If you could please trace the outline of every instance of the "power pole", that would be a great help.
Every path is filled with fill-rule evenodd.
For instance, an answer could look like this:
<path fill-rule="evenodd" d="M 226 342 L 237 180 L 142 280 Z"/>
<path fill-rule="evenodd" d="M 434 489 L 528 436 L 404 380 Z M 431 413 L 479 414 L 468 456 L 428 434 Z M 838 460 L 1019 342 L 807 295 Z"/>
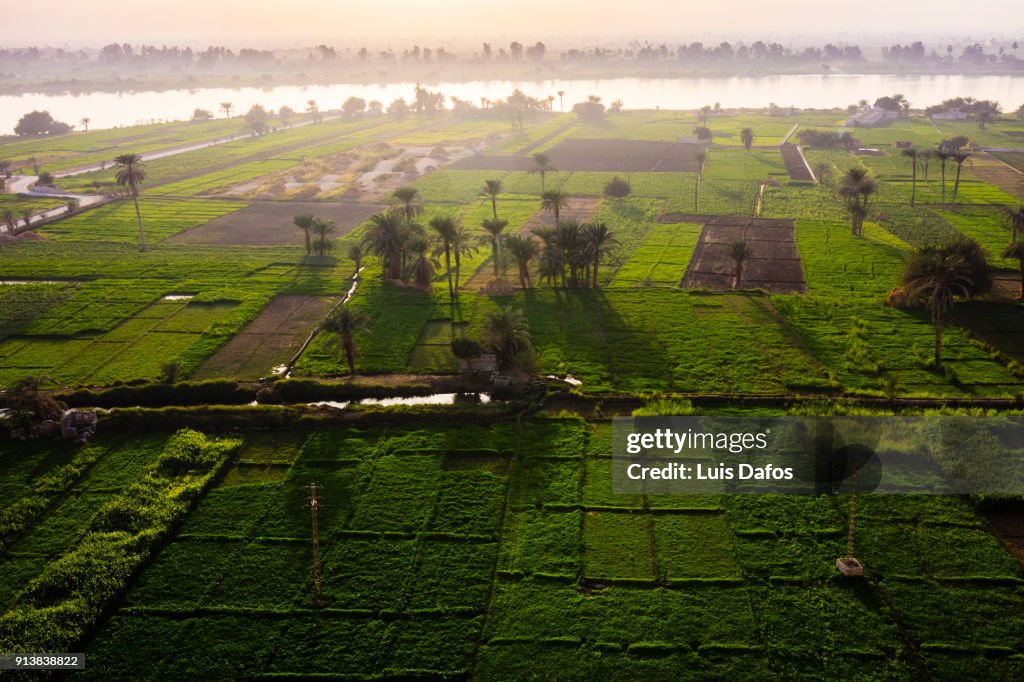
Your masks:
<path fill-rule="evenodd" d="M 314 481 L 308 487 L 310 493 L 308 502 L 311 513 L 312 543 L 313 575 L 313 605 L 316 607 L 322 607 L 324 602 L 322 589 L 318 519 L 318 514 L 319 500 L 317 494 L 317 485 Z"/>

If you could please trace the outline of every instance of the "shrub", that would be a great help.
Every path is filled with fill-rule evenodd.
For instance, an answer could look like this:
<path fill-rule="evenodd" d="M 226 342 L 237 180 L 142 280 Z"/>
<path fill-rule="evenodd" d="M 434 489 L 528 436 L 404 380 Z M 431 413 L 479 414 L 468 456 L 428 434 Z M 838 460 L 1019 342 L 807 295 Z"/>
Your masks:
<path fill-rule="evenodd" d="M 465 337 L 455 338 L 451 343 L 451 349 L 456 358 L 463 359 L 475 358 L 480 356 L 482 351 L 480 343 L 475 340 Z"/>
<path fill-rule="evenodd" d="M 604 186 L 604 194 L 606 197 L 617 198 L 624 198 L 630 195 L 631 191 L 631 187 L 628 182 L 616 176 Z"/>

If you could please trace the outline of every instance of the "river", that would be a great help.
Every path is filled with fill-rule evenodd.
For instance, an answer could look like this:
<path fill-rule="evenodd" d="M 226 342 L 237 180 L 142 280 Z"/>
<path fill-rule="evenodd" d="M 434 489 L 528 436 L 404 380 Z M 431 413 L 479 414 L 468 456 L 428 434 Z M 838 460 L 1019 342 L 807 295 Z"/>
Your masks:
<path fill-rule="evenodd" d="M 517 88 L 534 97 L 554 97 L 553 110 L 561 108 L 557 93 L 562 90 L 565 110 L 590 95 L 598 95 L 607 103 L 621 98 L 626 109 L 692 109 L 717 102 L 724 107 L 764 108 L 771 102 L 783 107 L 814 108 L 844 107 L 861 99 L 872 101 L 878 96 L 902 92 L 915 108 L 922 108 L 959 95 L 1000 101 L 1005 111 L 1013 111 L 1024 102 L 1024 76 L 830 74 L 700 78 L 622 78 L 589 80 L 493 81 L 439 82 L 426 87 L 479 104 L 481 98 L 501 99 Z M 47 110 L 57 119 L 75 124 L 83 117 L 91 118 L 90 128 L 106 128 L 158 121 L 189 119 L 196 108 L 207 109 L 219 116 L 219 104 L 229 100 L 237 113 L 244 113 L 254 102 L 275 109 L 285 105 L 302 112 L 310 98 L 317 101 L 321 110 L 336 109 L 351 95 L 382 102 L 385 106 L 398 97 L 411 99 L 415 83 L 391 83 L 383 85 L 341 84 L 326 86 L 284 86 L 269 88 L 211 88 L 123 93 L 100 92 L 72 95 L 33 94 L 0 96 L 0 134 L 12 132 L 19 116 L 34 109 Z"/>

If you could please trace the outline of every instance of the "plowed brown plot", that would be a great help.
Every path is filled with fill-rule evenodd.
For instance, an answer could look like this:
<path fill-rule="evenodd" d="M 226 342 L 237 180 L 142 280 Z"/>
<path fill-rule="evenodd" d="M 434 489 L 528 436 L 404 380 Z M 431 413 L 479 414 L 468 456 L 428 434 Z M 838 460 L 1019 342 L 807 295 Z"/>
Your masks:
<path fill-rule="evenodd" d="M 287 363 L 298 350 L 314 327 L 323 319 L 334 300 L 329 298 L 291 295 L 282 295 L 274 298 L 245 329 L 221 347 L 197 370 L 196 379 L 207 379 L 228 377 L 246 380 L 253 380 L 269 375 L 275 367 Z"/>
<path fill-rule="evenodd" d="M 702 144 L 633 140 L 568 139 L 558 144 L 546 153 L 558 171 L 663 172 L 694 172 L 698 166 L 694 156 L 705 148 Z M 479 155 L 460 160 L 451 167 L 461 170 L 528 170 L 531 163 L 529 157 L 511 156 Z"/>
<path fill-rule="evenodd" d="M 595 215 L 600 203 L 600 199 L 595 197 L 572 197 L 567 200 L 569 205 L 560 211 L 560 221 L 575 220 L 581 223 L 589 221 Z M 493 278 L 493 264 L 489 258 L 463 285 L 464 289 L 472 291 L 481 291 Z M 553 227 L 554 223 L 553 213 L 541 209 L 534 213 L 517 234 L 524 236 L 530 235 L 532 230 L 544 227 Z M 505 274 L 511 284 L 518 287 L 518 272 L 514 265 L 510 265 Z M 535 261 L 531 269 L 531 276 L 538 282 Z"/>
<path fill-rule="evenodd" d="M 751 258 L 744 264 L 741 288 L 759 288 L 775 293 L 806 293 L 806 284 L 794 237 L 794 228 L 792 220 L 727 217 L 713 217 L 707 219 L 682 283 L 683 288 L 705 288 L 715 290 L 731 289 L 735 270 L 735 263 L 730 257 L 730 245 L 737 241 L 744 240 L 751 252 Z"/>
<path fill-rule="evenodd" d="M 1024 198 L 1024 173 L 996 158 L 986 153 L 978 153 L 971 160 L 971 171 L 981 179 L 998 187 L 1009 194 L 1019 198 Z"/>
<path fill-rule="evenodd" d="M 337 226 L 334 237 L 342 236 L 365 221 L 369 216 L 386 208 L 379 204 L 359 202 L 286 202 L 265 201 L 254 203 L 245 208 L 174 236 L 168 241 L 176 243 L 259 246 L 298 245 L 304 242 L 303 232 L 294 225 L 293 219 L 298 214 L 309 213 L 319 218 L 334 221 Z"/>

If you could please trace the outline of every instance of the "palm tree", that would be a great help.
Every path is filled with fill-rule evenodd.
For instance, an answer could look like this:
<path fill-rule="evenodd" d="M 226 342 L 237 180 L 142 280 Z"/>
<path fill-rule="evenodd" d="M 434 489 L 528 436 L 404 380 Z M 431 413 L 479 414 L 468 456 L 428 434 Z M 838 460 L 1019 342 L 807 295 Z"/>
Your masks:
<path fill-rule="evenodd" d="M 745 128 L 741 130 L 740 135 L 741 141 L 747 152 L 750 152 L 754 138 L 754 134 L 751 128 Z"/>
<path fill-rule="evenodd" d="M 564 111 L 564 97 L 565 91 L 560 89 L 557 93 L 560 103 L 560 111 Z"/>
<path fill-rule="evenodd" d="M 695 177 L 695 213 L 699 211 L 699 192 L 704 166 L 707 159 L 707 155 L 706 151 L 699 151 L 694 158 L 698 165 Z"/>
<path fill-rule="evenodd" d="M 80 120 L 80 124 L 84 127 L 84 132 L 88 132 L 89 125 L 91 121 L 92 120 L 88 117 L 82 117 Z"/>
<path fill-rule="evenodd" d="M 522 288 L 530 288 L 532 284 L 529 269 L 530 261 L 537 257 L 540 251 L 538 243 L 533 239 L 529 237 L 522 237 L 514 235 L 506 236 L 505 245 L 507 250 L 515 260 L 518 268 L 520 284 Z"/>
<path fill-rule="evenodd" d="M 619 243 L 612 235 L 605 223 L 595 222 L 584 226 L 584 240 L 588 254 L 592 262 L 592 287 L 599 288 L 598 270 L 602 258 L 613 250 Z"/>
<path fill-rule="evenodd" d="M 456 224 L 456 220 L 449 216 L 435 216 L 430 220 L 429 225 L 434 231 L 440 243 L 438 249 L 438 253 L 443 253 L 445 258 L 445 265 L 448 282 L 449 294 L 451 298 L 456 298 L 456 292 L 453 282 L 452 264 L 451 259 L 452 244 L 455 238 Z"/>
<path fill-rule="evenodd" d="M 528 323 L 522 312 L 510 305 L 490 314 L 486 322 L 484 335 L 503 367 L 509 366 L 518 354 L 532 346 Z"/>
<path fill-rule="evenodd" d="M 14 382 L 10 389 L 11 401 L 17 410 L 40 419 L 53 418 L 59 418 L 62 411 L 61 406 L 52 396 L 41 392 L 48 385 L 54 384 L 55 380 L 44 374 L 26 376 Z"/>
<path fill-rule="evenodd" d="M 307 256 L 312 252 L 311 239 L 311 229 L 313 225 L 314 217 L 312 214 L 305 213 L 294 216 L 293 221 L 296 226 L 304 231 L 305 241 L 305 248 Z"/>
<path fill-rule="evenodd" d="M 508 221 L 503 219 L 486 219 L 482 222 L 482 226 L 488 236 L 485 239 L 490 242 L 492 249 L 492 255 L 494 275 L 496 280 L 499 276 L 499 268 L 500 242 L 503 231 L 508 225 Z"/>
<path fill-rule="evenodd" d="M 558 190 L 547 191 L 542 194 L 541 209 L 553 212 L 555 225 L 556 227 L 560 222 L 560 216 L 561 208 L 568 208 L 568 195 Z"/>
<path fill-rule="evenodd" d="M 1002 254 L 1003 258 L 1010 258 L 1018 260 L 1021 280 L 1020 289 L 1018 296 L 1018 300 L 1024 301 L 1024 240 L 1015 240 L 1006 247 Z"/>
<path fill-rule="evenodd" d="M 312 230 L 317 236 L 317 240 L 314 246 L 318 256 L 325 256 L 327 251 L 331 249 L 333 245 L 326 237 L 337 228 L 334 221 L 315 218 L 312 225 Z"/>
<path fill-rule="evenodd" d="M 1002 215 L 1010 225 L 1012 231 L 1011 238 L 1011 242 L 1017 241 L 1019 235 L 1024 235 L 1024 204 L 1015 209 L 1003 205 L 999 210 Z"/>
<path fill-rule="evenodd" d="M 14 211 L 10 209 L 5 209 L 3 217 L 3 222 L 6 224 L 8 233 L 13 235 L 15 233 L 16 223 L 17 220 Z"/>
<path fill-rule="evenodd" d="M 489 198 L 491 202 L 493 218 L 496 222 L 498 218 L 496 207 L 497 196 L 502 193 L 503 189 L 502 181 L 498 180 L 486 180 L 482 191 L 481 195 Z"/>
<path fill-rule="evenodd" d="M 706 127 L 707 121 L 707 115 L 711 110 L 711 106 L 705 105 L 700 108 L 699 113 L 702 127 Z"/>
<path fill-rule="evenodd" d="M 313 122 L 316 123 L 320 122 L 320 118 L 318 105 L 316 101 L 312 99 L 307 101 L 307 106 L 306 111 L 311 114 Z"/>
<path fill-rule="evenodd" d="M 407 232 L 404 228 L 404 222 L 399 214 L 393 210 L 373 215 L 369 219 L 371 224 L 362 242 L 369 252 L 382 259 L 383 264 L 382 275 L 383 279 L 392 279 L 397 280 L 402 278 L 405 239 Z"/>
<path fill-rule="evenodd" d="M 436 274 L 438 263 L 429 253 L 430 247 L 429 241 L 423 237 L 417 236 L 410 239 L 407 246 L 408 250 L 414 257 L 408 268 L 407 279 L 411 280 L 418 286 L 429 289 Z"/>
<path fill-rule="evenodd" d="M 961 255 L 954 253 L 945 253 L 938 249 L 926 248 L 917 252 L 908 264 L 903 276 L 905 289 L 910 299 L 922 301 L 931 312 L 935 328 L 934 364 L 936 369 L 941 368 L 941 346 L 943 327 L 945 316 L 952 307 L 957 296 L 966 298 L 970 297 L 970 289 L 974 283 L 970 276 L 967 262 Z"/>
<path fill-rule="evenodd" d="M 746 241 L 739 240 L 732 243 L 729 250 L 729 256 L 734 262 L 735 268 L 732 289 L 738 289 L 742 283 L 744 263 L 751 258 L 752 254 L 751 250 Z"/>
<path fill-rule="evenodd" d="M 838 196 L 845 202 L 851 217 L 852 234 L 857 235 L 862 234 L 863 222 L 868 213 L 867 209 L 869 197 L 877 191 L 877 183 L 870 175 L 867 169 L 862 167 L 852 167 L 844 174 L 837 191 Z"/>
<path fill-rule="evenodd" d="M 140 155 L 132 153 L 127 153 L 115 157 L 114 164 L 117 169 L 115 176 L 115 181 L 118 185 L 128 188 L 133 200 L 138 224 L 140 240 L 140 251 L 146 251 L 146 246 L 138 200 L 139 186 L 146 178 L 145 166 Z"/>
<path fill-rule="evenodd" d="M 916 192 L 917 170 L 919 151 L 912 147 L 910 148 L 903 149 L 901 153 L 903 157 L 911 159 L 912 167 L 912 193 L 910 201 L 910 206 L 914 208 L 916 196 Z"/>
<path fill-rule="evenodd" d="M 456 226 L 452 236 L 451 248 L 455 261 L 455 289 L 457 294 L 460 286 L 461 260 L 462 255 L 468 255 L 476 252 L 476 248 L 473 243 L 474 239 L 467 227 L 460 222 L 456 222 Z"/>
<path fill-rule="evenodd" d="M 941 203 L 944 208 L 946 205 L 946 163 L 951 157 L 951 153 L 947 151 L 941 143 L 935 154 L 940 163 L 941 175 Z"/>
<path fill-rule="evenodd" d="M 571 219 L 559 222 L 554 232 L 554 246 L 561 254 L 560 262 L 569 267 L 569 286 L 574 287 L 578 286 L 580 270 L 586 270 L 590 262 L 586 255 L 585 250 L 581 248 L 583 239 L 583 226 L 576 220 Z M 564 274 L 563 275 L 563 286 L 565 285 Z"/>
<path fill-rule="evenodd" d="M 546 173 L 556 171 L 549 156 L 539 152 L 532 155 L 532 159 L 533 163 L 529 173 L 539 173 L 541 182 L 541 194 L 543 195 L 545 191 L 545 181 Z"/>
<path fill-rule="evenodd" d="M 927 184 L 929 180 L 929 173 L 930 161 L 935 154 L 933 150 L 929 149 L 923 149 L 918 152 L 919 157 L 923 163 L 924 175 L 924 180 Z"/>
<path fill-rule="evenodd" d="M 231 114 L 233 110 L 233 104 L 227 101 L 220 103 L 220 108 L 225 114 L 228 120 L 232 119 L 231 118 Z"/>
<path fill-rule="evenodd" d="M 956 204 L 961 175 L 962 165 L 971 155 L 967 152 L 959 149 L 954 152 L 951 157 L 956 164 L 956 174 L 952 198 L 952 202 L 955 207 Z"/>
<path fill-rule="evenodd" d="M 345 354 L 350 376 L 355 376 L 355 360 L 358 355 L 355 337 L 359 333 L 365 330 L 365 316 L 357 310 L 345 305 L 337 309 L 324 323 L 323 328 L 327 331 L 334 333 L 338 336 L 338 343 Z"/>
<path fill-rule="evenodd" d="M 422 213 L 422 206 L 418 205 L 419 191 L 416 187 L 406 186 L 397 189 L 392 193 L 392 197 L 403 204 L 404 213 L 407 223 L 411 223 L 413 217 Z"/>
<path fill-rule="evenodd" d="M 353 277 L 358 277 L 362 268 L 363 248 L 360 243 L 354 243 L 349 246 L 347 253 L 348 258 L 353 261 L 355 272 Z"/>

